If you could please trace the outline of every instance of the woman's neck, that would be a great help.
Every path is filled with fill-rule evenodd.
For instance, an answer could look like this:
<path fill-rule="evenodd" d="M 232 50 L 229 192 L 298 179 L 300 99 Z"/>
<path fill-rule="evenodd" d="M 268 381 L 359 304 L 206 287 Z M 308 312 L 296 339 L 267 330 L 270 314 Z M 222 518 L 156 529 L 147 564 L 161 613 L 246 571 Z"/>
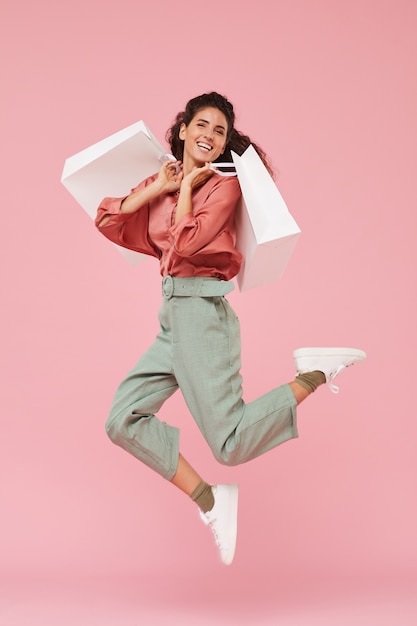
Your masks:
<path fill-rule="evenodd" d="M 199 163 L 194 160 L 187 155 L 184 155 L 183 162 L 183 170 L 184 176 L 185 176 L 191 172 L 194 168 L 195 167 L 200 167 L 204 166 L 204 163 Z"/>

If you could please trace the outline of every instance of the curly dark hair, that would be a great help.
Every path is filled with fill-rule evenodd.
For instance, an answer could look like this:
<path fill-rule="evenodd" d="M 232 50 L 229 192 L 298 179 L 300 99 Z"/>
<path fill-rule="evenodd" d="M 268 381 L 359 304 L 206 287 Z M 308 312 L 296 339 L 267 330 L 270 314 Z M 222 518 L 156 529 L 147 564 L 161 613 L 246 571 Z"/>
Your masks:
<path fill-rule="evenodd" d="M 225 152 L 216 160 L 224 162 L 233 162 L 231 151 L 241 155 L 251 143 L 271 175 L 274 174 L 266 156 L 265 152 L 246 135 L 234 128 L 235 119 L 235 115 L 233 106 L 227 98 L 216 92 L 210 92 L 198 96 L 188 101 L 184 111 L 178 113 L 173 124 L 168 130 L 166 134 L 166 140 L 170 146 L 172 154 L 179 160 L 183 160 L 184 141 L 179 138 L 179 132 L 182 124 L 188 125 L 201 108 L 212 107 L 218 109 L 225 115 L 227 122 L 227 134 Z"/>

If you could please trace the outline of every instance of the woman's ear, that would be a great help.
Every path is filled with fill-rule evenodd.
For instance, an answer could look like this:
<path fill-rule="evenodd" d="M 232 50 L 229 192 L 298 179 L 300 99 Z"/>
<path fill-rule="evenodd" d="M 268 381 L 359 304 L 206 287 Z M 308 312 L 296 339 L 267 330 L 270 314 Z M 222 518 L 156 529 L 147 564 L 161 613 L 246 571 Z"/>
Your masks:
<path fill-rule="evenodd" d="M 185 123 L 182 123 L 180 127 L 179 134 L 179 136 L 178 134 L 180 140 L 185 140 L 185 137 L 186 127 Z"/>

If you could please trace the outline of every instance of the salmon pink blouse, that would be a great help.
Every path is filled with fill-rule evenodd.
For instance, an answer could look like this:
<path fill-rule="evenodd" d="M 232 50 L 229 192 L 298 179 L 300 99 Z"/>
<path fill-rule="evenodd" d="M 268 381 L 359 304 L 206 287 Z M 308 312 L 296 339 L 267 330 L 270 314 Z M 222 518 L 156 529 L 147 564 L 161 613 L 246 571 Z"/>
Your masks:
<path fill-rule="evenodd" d="M 124 198 L 105 198 L 99 206 L 95 223 L 102 234 L 115 243 L 126 248 L 159 258 L 161 276 L 190 277 L 212 277 L 224 280 L 230 280 L 239 272 L 243 258 L 236 248 L 235 210 L 241 193 L 237 177 L 223 177 L 215 173 L 206 183 L 192 193 L 193 213 L 184 215 L 175 225 L 175 216 L 178 197 L 176 193 L 164 194 L 143 206 L 134 213 L 120 213 L 121 205 Z M 135 192 L 156 180 L 157 173 L 145 180 L 131 191 Z M 102 226 L 98 225 L 107 216 L 111 218 Z"/>

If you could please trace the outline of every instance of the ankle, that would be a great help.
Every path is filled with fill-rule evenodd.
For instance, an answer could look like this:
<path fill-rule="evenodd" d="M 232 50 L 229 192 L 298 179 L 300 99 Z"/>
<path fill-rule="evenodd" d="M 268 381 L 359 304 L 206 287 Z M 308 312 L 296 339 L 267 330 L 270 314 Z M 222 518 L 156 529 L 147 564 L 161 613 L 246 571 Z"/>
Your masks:
<path fill-rule="evenodd" d="M 211 510 L 214 506 L 215 501 L 213 491 L 211 486 L 202 480 L 190 496 L 192 500 L 196 502 L 196 503 L 203 512 L 206 513 Z"/>
<path fill-rule="evenodd" d="M 326 382 L 326 376 L 322 371 L 316 370 L 315 371 L 307 372 L 298 375 L 294 382 L 303 387 L 309 394 L 314 392 L 318 387 Z"/>

